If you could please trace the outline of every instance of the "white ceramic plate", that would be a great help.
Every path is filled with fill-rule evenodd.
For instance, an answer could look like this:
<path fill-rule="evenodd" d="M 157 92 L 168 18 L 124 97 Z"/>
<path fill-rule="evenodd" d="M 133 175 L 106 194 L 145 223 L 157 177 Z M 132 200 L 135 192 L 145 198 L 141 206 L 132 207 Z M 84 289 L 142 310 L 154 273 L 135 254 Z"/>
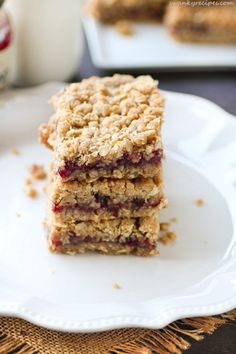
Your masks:
<path fill-rule="evenodd" d="M 95 66 L 105 69 L 127 69 L 142 68 L 175 69 L 208 68 L 231 68 L 236 66 L 236 45 L 186 44 L 176 42 L 169 36 L 164 26 L 156 24 L 138 24 L 134 25 L 134 36 L 125 36 L 121 35 L 111 26 L 102 24 L 98 22 L 91 17 L 84 17 L 83 22 L 91 54 L 92 60 Z"/>
<path fill-rule="evenodd" d="M 188 95 L 166 92 L 166 112 L 163 133 L 167 157 L 165 163 L 166 193 L 169 199 L 170 207 L 162 213 L 162 221 L 176 216 L 178 221 L 173 227 L 177 234 L 176 244 L 161 247 L 159 256 L 148 258 L 129 256 L 109 256 L 90 254 L 75 256 L 54 255 L 48 252 L 42 224 L 45 207 L 45 197 L 42 190 L 44 182 L 38 182 L 36 186 L 41 195 L 36 201 L 25 196 L 23 190 L 23 181 L 27 174 L 26 166 L 36 162 L 46 164 L 51 160 L 50 152 L 37 143 L 36 133 L 37 125 L 46 120 L 51 112 L 46 100 L 62 85 L 58 84 L 50 84 L 37 88 L 23 91 L 0 107 L 0 190 L 1 202 L 0 225 L 0 314 L 21 317 L 45 327 L 66 331 L 82 332 L 95 331 L 134 326 L 160 328 L 177 319 L 190 316 L 217 314 L 236 307 L 236 191 L 235 187 L 236 173 L 236 123 L 231 116 L 212 103 L 200 98 Z M 15 156 L 9 151 L 15 145 L 19 150 L 21 155 Z M 201 197 L 205 202 L 203 206 L 196 206 L 195 201 Z M 119 282 L 122 289 L 112 289 L 113 282 Z"/>

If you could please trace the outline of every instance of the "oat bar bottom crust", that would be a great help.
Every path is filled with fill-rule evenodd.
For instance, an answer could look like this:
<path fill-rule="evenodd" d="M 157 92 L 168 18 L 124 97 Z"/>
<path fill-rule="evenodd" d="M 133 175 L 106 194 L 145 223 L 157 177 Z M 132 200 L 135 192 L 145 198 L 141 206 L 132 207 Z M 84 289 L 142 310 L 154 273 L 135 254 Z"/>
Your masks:
<path fill-rule="evenodd" d="M 153 249 L 148 249 L 140 247 L 135 246 L 135 247 L 125 245 L 121 245 L 107 242 L 91 243 L 85 242 L 78 245 L 69 245 L 57 246 L 50 244 L 49 247 L 50 251 L 55 253 L 59 253 L 71 255 L 79 254 L 89 252 L 97 252 L 102 253 L 108 255 L 128 255 L 130 254 L 138 256 L 153 256 L 159 253 L 157 248 Z"/>

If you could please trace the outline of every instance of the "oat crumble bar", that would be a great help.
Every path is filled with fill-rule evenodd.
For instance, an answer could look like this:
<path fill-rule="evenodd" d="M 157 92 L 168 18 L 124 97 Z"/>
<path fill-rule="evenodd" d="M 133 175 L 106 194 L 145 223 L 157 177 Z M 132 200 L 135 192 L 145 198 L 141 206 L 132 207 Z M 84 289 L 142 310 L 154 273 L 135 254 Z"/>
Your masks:
<path fill-rule="evenodd" d="M 54 214 L 49 211 L 49 215 L 47 223 L 48 229 L 48 233 L 49 247 L 51 251 L 59 253 L 73 254 L 78 253 L 83 253 L 86 251 L 97 251 L 106 254 L 112 254 L 116 255 L 123 254 L 131 254 L 143 256 L 158 254 L 157 248 L 157 244 L 159 225 L 157 214 L 155 216 L 142 218 L 119 219 L 111 220 L 100 220 L 99 222 L 89 221 L 79 221 L 72 223 L 57 223 L 54 217 Z"/>
<path fill-rule="evenodd" d="M 171 36 L 175 39 L 182 42 L 216 43 L 236 43 L 236 4 L 225 6 L 211 6 L 207 7 L 199 6 L 194 7 L 188 6 L 181 6 L 177 3 L 169 3 L 165 17 L 165 23 Z"/>
<path fill-rule="evenodd" d="M 166 5 L 168 4 L 169 0 L 90 0 L 88 3 L 88 12 L 100 21 L 107 23 L 113 23 L 122 20 L 145 21 L 160 21 L 162 20 Z"/>
<path fill-rule="evenodd" d="M 161 171 L 155 179 L 147 178 L 138 178 L 133 180 L 115 179 L 104 179 L 96 181 L 90 183 L 74 181 L 62 182 L 60 178 L 51 171 L 48 189 L 49 197 L 49 206 L 54 213 L 57 220 L 63 222 L 72 222 L 77 219 L 82 220 L 92 220 L 121 218 L 138 217 L 151 215 L 166 206 L 167 202 L 163 196 L 162 175 Z"/>
<path fill-rule="evenodd" d="M 131 179 L 139 177 L 155 177 L 158 173 L 163 155 L 161 139 L 161 127 L 164 101 L 157 87 L 157 83 L 149 76 L 140 76 L 136 78 L 128 75 L 116 75 L 112 77 L 99 78 L 93 77 L 70 85 L 62 92 L 53 98 L 52 102 L 55 108 L 55 113 L 48 124 L 40 126 L 40 141 L 53 149 L 55 172 L 65 181 L 74 179 L 92 181 L 101 178 Z"/>

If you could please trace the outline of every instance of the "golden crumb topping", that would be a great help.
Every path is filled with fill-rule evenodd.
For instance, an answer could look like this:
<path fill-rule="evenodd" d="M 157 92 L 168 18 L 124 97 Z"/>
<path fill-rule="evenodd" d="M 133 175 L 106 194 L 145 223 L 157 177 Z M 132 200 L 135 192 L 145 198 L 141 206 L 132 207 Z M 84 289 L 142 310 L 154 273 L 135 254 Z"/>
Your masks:
<path fill-rule="evenodd" d="M 64 161 L 76 159 L 81 164 L 86 164 L 102 160 L 110 162 L 119 158 L 125 153 L 143 152 L 149 154 L 156 149 L 161 148 L 160 133 L 164 101 L 157 88 L 157 83 L 149 76 L 140 76 L 136 78 L 128 75 L 116 75 L 109 77 L 100 78 L 94 77 L 70 85 L 62 92 L 52 98 L 52 102 L 55 108 L 56 112 L 47 126 L 43 125 L 41 129 L 41 140 L 44 144 L 49 145 L 54 149 L 56 160 L 63 165 Z"/>

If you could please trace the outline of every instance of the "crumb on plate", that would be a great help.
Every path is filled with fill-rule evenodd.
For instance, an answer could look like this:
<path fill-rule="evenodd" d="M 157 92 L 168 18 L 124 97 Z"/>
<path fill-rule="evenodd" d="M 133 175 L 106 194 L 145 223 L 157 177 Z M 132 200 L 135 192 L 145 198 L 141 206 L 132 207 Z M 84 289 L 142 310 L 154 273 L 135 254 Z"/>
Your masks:
<path fill-rule="evenodd" d="M 17 218 L 20 218 L 21 216 L 21 215 L 18 211 L 16 214 Z"/>
<path fill-rule="evenodd" d="M 18 149 L 16 147 L 12 147 L 11 150 L 10 150 L 13 155 L 19 155 L 20 154 Z"/>
<path fill-rule="evenodd" d="M 169 231 L 165 233 L 164 233 L 163 237 L 162 234 L 159 238 L 159 242 L 160 242 L 165 245 L 170 244 L 174 242 L 175 242 L 176 238 L 176 233 L 172 232 L 173 231 Z"/>
<path fill-rule="evenodd" d="M 170 224 L 169 222 L 161 222 L 160 225 L 160 231 L 159 240 L 162 244 L 166 245 L 175 242 L 176 238 L 176 233 L 170 230 L 171 225 Z"/>
<path fill-rule="evenodd" d="M 30 188 L 28 185 L 28 187 L 24 189 L 26 195 L 31 198 L 36 198 L 38 196 L 38 192 L 35 188 L 30 186 Z"/>
<path fill-rule="evenodd" d="M 176 217 L 172 217 L 171 219 L 170 217 L 170 222 L 173 222 L 174 223 L 178 221 Z"/>
<path fill-rule="evenodd" d="M 160 225 L 160 230 L 163 231 L 169 231 L 170 225 L 170 223 L 166 222 L 161 222 Z"/>
<path fill-rule="evenodd" d="M 33 181 L 32 182 L 32 178 L 28 177 L 27 178 L 26 177 L 24 181 L 25 185 L 31 185 Z"/>
<path fill-rule="evenodd" d="M 200 198 L 198 199 L 197 199 L 195 203 L 196 203 L 197 206 L 201 206 L 204 205 L 204 200 Z"/>
<path fill-rule="evenodd" d="M 33 164 L 28 167 L 28 170 L 32 178 L 35 179 L 39 180 L 46 179 L 47 175 L 44 169 L 43 165 L 35 164 Z"/>
<path fill-rule="evenodd" d="M 117 21 L 114 26 L 116 31 L 120 34 L 122 35 L 129 36 L 133 35 L 134 33 L 133 29 L 132 24 L 130 21 L 124 20 L 119 20 L 121 21 Z"/>
<path fill-rule="evenodd" d="M 114 282 L 112 285 L 113 289 L 121 289 L 121 287 L 119 283 L 118 282 Z"/>

